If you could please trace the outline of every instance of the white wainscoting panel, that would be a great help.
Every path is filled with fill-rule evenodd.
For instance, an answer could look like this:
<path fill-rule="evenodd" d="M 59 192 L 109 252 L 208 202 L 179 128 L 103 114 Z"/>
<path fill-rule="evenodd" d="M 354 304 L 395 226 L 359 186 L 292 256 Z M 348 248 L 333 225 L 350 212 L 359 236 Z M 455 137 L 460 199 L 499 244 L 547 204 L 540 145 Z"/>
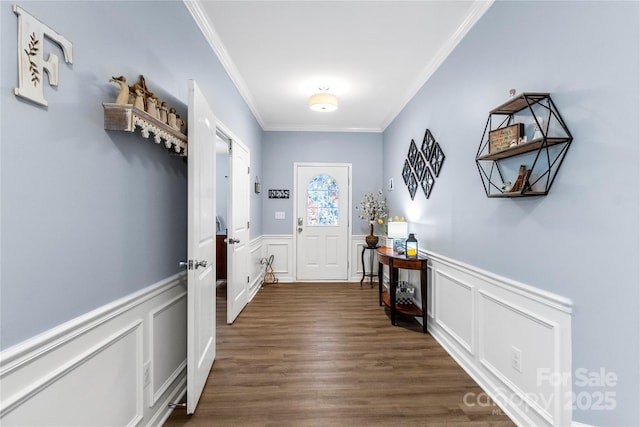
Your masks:
<path fill-rule="evenodd" d="M 260 289 L 263 282 L 266 265 L 261 262 L 265 257 L 264 247 L 262 243 L 262 238 L 260 237 L 251 240 L 249 248 L 251 266 L 249 271 L 251 280 L 249 291 L 249 302 L 253 299 Z"/>
<path fill-rule="evenodd" d="M 273 255 L 274 259 L 272 267 L 275 275 L 279 282 L 295 282 L 295 273 L 293 251 L 293 235 L 270 235 L 268 236 L 263 236 L 262 239 L 265 255 L 267 258 Z"/>
<path fill-rule="evenodd" d="M 152 339 L 150 359 L 150 405 L 154 405 L 160 400 L 175 381 L 186 368 L 185 349 L 187 345 L 187 293 L 183 292 L 151 312 L 150 329 Z"/>
<path fill-rule="evenodd" d="M 171 411 L 166 404 L 177 401 L 184 393 L 186 348 L 184 343 L 186 308 L 184 301 L 186 286 L 185 274 L 181 273 L 63 324 L 0 353 L 0 425 L 17 425 L 111 425 L 116 426 L 161 425 Z M 148 385 L 145 384 L 145 363 L 149 366 Z"/>
<path fill-rule="evenodd" d="M 427 253 L 430 263 L 430 302 L 429 330 L 432 335 L 517 425 L 554 426 L 571 426 L 571 381 L 555 381 L 551 379 L 571 376 L 571 324 L 572 302 L 568 299 L 433 253 Z"/>
<path fill-rule="evenodd" d="M 463 347 L 471 354 L 475 353 L 473 326 L 473 321 L 475 308 L 474 299 L 473 286 L 463 282 L 442 271 L 436 270 L 434 276 L 435 280 L 434 283 L 436 290 L 436 299 L 435 304 L 438 308 L 435 318 L 435 322 Z"/>

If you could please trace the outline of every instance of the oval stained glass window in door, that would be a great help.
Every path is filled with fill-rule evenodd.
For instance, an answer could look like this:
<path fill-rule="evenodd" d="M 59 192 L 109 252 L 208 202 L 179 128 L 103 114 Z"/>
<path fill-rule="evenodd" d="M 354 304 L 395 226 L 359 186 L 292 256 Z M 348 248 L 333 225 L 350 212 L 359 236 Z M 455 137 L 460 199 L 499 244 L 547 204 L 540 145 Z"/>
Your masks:
<path fill-rule="evenodd" d="M 307 186 L 307 225 L 330 226 L 338 226 L 339 214 L 338 204 L 339 198 L 339 189 L 336 180 L 329 175 L 321 174 L 311 179 Z"/>

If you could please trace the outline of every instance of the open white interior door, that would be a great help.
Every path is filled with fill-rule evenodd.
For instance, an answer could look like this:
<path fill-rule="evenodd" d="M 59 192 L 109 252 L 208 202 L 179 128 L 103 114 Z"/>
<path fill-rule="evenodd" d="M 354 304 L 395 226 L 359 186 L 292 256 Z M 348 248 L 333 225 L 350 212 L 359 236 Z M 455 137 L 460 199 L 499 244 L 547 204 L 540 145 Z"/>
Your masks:
<path fill-rule="evenodd" d="M 249 229 L 250 209 L 249 203 L 250 189 L 249 170 L 250 160 L 248 147 L 233 139 L 230 144 L 230 155 L 231 159 L 229 171 L 230 179 L 229 201 L 230 205 L 228 223 L 227 252 L 228 263 L 227 280 L 227 323 L 231 325 L 248 302 L 250 278 L 249 261 L 249 247 L 250 233 Z"/>
<path fill-rule="evenodd" d="M 216 350 L 215 334 L 216 330 L 216 298 L 215 257 L 216 230 L 215 215 L 216 202 L 215 198 L 216 120 L 210 107 L 194 81 L 189 79 L 188 132 L 188 227 L 187 300 L 188 321 L 187 330 L 187 414 L 194 413 L 215 358 Z"/>

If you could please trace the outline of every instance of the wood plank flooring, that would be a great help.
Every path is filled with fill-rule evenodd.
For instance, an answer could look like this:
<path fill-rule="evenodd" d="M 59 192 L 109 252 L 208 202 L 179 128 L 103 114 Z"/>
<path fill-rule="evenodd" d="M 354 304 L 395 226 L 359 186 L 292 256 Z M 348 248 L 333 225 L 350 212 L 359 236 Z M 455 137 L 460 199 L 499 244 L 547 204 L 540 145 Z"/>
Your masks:
<path fill-rule="evenodd" d="M 358 283 L 280 283 L 265 286 L 247 306 L 233 325 L 226 325 L 225 288 L 218 288 L 217 321 L 217 358 L 195 414 L 187 417 L 184 408 L 176 408 L 164 426 L 258 426 L 265 427 L 314 426 L 339 427 L 380 426 L 490 426 L 505 427 L 515 425 L 496 406 L 486 404 L 486 395 L 429 334 L 422 334 L 420 325 L 412 319 L 392 327 L 384 309 L 378 305 L 378 290 Z M 484 404 L 474 406 L 465 404 L 465 394 L 467 402 Z"/>

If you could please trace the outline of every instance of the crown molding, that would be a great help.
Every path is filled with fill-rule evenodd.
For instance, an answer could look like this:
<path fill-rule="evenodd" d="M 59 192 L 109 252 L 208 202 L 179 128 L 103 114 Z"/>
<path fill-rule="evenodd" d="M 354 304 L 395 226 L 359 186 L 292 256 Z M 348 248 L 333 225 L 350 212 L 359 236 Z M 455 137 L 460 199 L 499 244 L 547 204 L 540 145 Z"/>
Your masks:
<path fill-rule="evenodd" d="M 475 0 L 473 5 L 463 21 L 453 34 L 446 42 L 423 71 L 415 82 L 410 88 L 400 102 L 393 108 L 386 120 L 384 120 L 380 127 L 384 131 L 416 95 L 420 89 L 424 86 L 431 77 L 476 23 L 492 5 L 495 0 Z"/>
<path fill-rule="evenodd" d="M 293 131 L 298 132 L 348 132 L 371 133 L 381 133 L 384 131 L 379 128 L 369 128 L 347 127 L 338 127 L 311 125 L 273 125 L 271 126 L 262 127 L 264 131 L 275 132 Z"/>
<path fill-rule="evenodd" d="M 262 129 L 264 129 L 264 122 L 256 107 L 253 98 L 238 69 L 228 53 L 217 32 L 208 18 L 203 8 L 200 0 L 182 0 L 186 7 L 191 14 L 201 31 L 237 89 Z"/>

